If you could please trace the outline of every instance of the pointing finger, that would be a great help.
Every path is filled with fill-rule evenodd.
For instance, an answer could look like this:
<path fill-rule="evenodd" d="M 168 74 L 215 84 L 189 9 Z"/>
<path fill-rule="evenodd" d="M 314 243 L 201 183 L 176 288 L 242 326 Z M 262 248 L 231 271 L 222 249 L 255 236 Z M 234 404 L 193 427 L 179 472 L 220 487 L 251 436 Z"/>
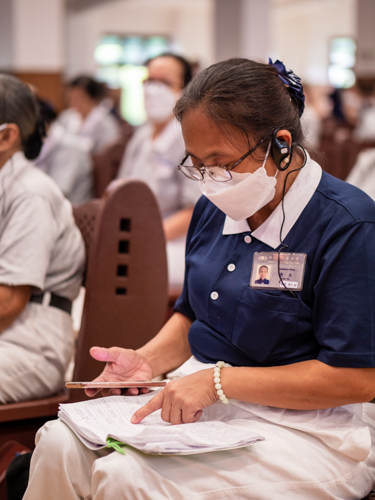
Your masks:
<path fill-rule="evenodd" d="M 137 423 L 141 422 L 144 418 L 157 410 L 162 408 L 164 396 L 162 391 L 149 401 L 145 405 L 135 412 L 131 419 L 131 423 L 137 424 Z"/>

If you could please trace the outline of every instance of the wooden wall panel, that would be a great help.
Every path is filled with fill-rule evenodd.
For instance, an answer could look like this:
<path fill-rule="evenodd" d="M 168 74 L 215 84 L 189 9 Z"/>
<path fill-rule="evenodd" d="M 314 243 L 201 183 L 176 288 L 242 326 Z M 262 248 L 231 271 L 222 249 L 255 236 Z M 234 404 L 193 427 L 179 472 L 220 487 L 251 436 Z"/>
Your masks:
<path fill-rule="evenodd" d="M 13 72 L 14 75 L 26 83 L 29 83 L 37 89 L 38 96 L 52 103 L 58 111 L 62 110 L 64 107 L 64 87 L 62 73 L 27 72 Z"/>

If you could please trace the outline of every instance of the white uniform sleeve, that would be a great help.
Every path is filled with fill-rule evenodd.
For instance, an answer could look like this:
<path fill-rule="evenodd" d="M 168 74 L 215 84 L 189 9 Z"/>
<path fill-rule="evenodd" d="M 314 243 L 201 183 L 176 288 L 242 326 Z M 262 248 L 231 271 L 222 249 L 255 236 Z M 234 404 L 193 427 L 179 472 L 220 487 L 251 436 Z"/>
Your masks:
<path fill-rule="evenodd" d="M 113 143 L 119 138 L 120 134 L 119 130 L 119 126 L 116 120 L 112 115 L 108 114 L 108 115 L 104 117 L 95 131 L 94 142 L 95 146 L 94 147 L 96 153 L 102 152 L 104 149 Z"/>
<path fill-rule="evenodd" d="M 132 169 L 134 169 L 134 164 L 137 160 L 137 151 L 141 146 L 140 140 L 142 132 L 142 128 L 138 128 L 132 137 L 129 141 L 125 150 L 121 163 L 117 176 L 118 179 L 129 177 L 132 173 Z"/>
<path fill-rule="evenodd" d="M 22 285 L 30 285 L 43 290 L 47 271 L 50 263 L 51 254 L 56 237 L 56 228 L 49 203 L 39 195 L 25 195 L 14 200 L 11 204 L 7 213 L 3 215 L 8 220 L 0 236 L 0 284 L 17 286 Z"/>
<path fill-rule="evenodd" d="M 53 162 L 48 172 L 48 174 L 59 186 L 64 194 L 68 199 L 75 186 L 75 184 L 80 167 L 80 163 L 82 156 L 79 148 L 71 147 L 62 147 L 57 149 L 54 155 Z"/>

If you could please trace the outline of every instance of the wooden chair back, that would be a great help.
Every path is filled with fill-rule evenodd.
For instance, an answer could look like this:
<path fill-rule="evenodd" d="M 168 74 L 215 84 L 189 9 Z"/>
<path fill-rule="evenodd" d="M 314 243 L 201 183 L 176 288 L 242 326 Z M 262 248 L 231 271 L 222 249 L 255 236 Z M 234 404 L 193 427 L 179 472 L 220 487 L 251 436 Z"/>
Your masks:
<path fill-rule="evenodd" d="M 103 347 L 119 346 L 134 349 L 139 348 L 154 336 L 164 323 L 168 299 L 167 264 L 165 242 L 160 212 L 154 196 L 145 183 L 132 180 L 119 180 L 111 184 L 103 199 L 103 206 L 98 217 L 98 230 L 95 235 L 95 243 L 89 251 L 86 286 L 86 296 L 77 348 L 77 361 L 73 375 L 74 380 L 92 380 L 103 370 L 103 364 L 96 361 L 89 355 L 89 350 L 94 344 Z M 74 391 L 71 396 L 76 399 L 78 391 Z"/>
<path fill-rule="evenodd" d="M 87 261 L 88 261 L 90 250 L 95 239 L 97 230 L 99 229 L 98 225 L 98 221 L 103 205 L 103 199 L 93 199 L 83 204 L 74 206 L 73 207 L 73 213 L 76 224 L 80 230 L 84 241 Z"/>

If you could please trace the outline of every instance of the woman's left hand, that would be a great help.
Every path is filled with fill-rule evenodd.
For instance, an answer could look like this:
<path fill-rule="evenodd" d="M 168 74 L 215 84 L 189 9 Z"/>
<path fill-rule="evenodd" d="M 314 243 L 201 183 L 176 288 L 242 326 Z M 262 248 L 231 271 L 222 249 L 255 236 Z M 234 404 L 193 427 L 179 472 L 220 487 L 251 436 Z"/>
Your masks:
<path fill-rule="evenodd" d="M 214 404 L 218 399 L 214 384 L 213 369 L 206 369 L 184 377 L 178 380 L 169 382 L 165 388 L 153 398 L 144 406 L 135 412 L 131 420 L 132 423 L 139 423 L 147 416 L 157 410 L 161 409 L 161 417 L 163 421 L 173 424 L 193 423 L 199 420 L 202 414 L 204 408 Z"/>

